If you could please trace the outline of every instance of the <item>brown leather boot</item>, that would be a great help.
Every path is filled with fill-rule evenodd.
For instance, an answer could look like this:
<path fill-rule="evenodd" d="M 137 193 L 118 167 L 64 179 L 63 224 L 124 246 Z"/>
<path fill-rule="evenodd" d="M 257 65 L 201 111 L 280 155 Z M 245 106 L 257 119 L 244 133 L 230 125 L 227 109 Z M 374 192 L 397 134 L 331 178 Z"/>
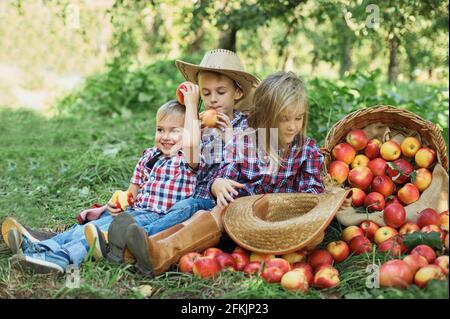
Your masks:
<path fill-rule="evenodd" d="M 143 272 L 150 275 L 158 275 L 167 271 L 171 265 L 176 263 L 185 253 L 193 251 L 201 251 L 217 244 L 220 240 L 222 232 L 222 228 L 211 213 L 206 211 L 199 211 L 186 221 L 150 237 L 143 236 L 142 230 L 131 228 L 127 232 L 127 247 L 137 260 L 136 267 Z"/>

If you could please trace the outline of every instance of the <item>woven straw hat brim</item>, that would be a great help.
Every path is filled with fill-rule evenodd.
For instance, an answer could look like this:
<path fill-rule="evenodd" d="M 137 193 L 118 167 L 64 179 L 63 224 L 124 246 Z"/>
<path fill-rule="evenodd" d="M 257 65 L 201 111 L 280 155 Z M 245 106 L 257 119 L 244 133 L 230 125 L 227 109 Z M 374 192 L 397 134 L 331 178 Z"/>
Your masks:
<path fill-rule="evenodd" d="M 205 67 L 185 62 L 180 60 L 176 60 L 176 65 L 186 80 L 194 83 L 198 85 L 198 73 L 201 71 L 210 71 L 218 73 L 225 75 L 230 78 L 236 82 L 240 85 L 243 92 L 243 96 L 238 102 L 235 107 L 235 109 L 242 110 L 248 109 L 252 105 L 253 101 L 253 97 L 254 91 L 258 85 L 260 81 L 258 78 L 244 71 L 209 67 Z"/>
<path fill-rule="evenodd" d="M 303 193 L 277 193 L 242 197 L 231 203 L 225 211 L 223 217 L 224 228 L 232 240 L 242 247 L 256 253 L 280 255 L 290 253 L 302 249 L 315 240 L 326 229 L 349 194 L 350 190 L 343 190 L 333 194 L 323 194 L 319 195 Z"/>

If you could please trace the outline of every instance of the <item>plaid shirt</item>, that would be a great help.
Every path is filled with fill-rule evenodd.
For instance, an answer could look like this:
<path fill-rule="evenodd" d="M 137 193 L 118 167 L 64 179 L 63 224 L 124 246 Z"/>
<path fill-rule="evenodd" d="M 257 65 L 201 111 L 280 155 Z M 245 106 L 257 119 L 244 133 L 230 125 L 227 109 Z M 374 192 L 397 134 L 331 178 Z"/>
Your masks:
<path fill-rule="evenodd" d="M 161 152 L 155 147 L 144 150 L 142 155 L 137 164 L 130 182 L 139 185 L 138 193 L 132 209 L 144 209 L 161 214 L 165 214 L 176 202 L 187 198 L 193 195 L 195 189 L 196 179 L 196 173 L 185 161 L 181 151 L 175 156 L 171 157 L 161 156 Z M 153 167 L 150 169 L 145 165 L 151 160 L 155 161 Z"/>
<path fill-rule="evenodd" d="M 323 162 L 323 156 L 320 152 L 314 140 L 308 137 L 303 146 L 298 145 L 294 140 L 293 146 L 289 148 L 287 156 L 283 158 L 280 152 L 278 155 L 281 159 L 281 165 L 276 165 L 274 169 L 270 168 L 269 162 L 263 160 L 264 158 L 261 153 L 257 156 L 257 149 L 255 141 L 247 136 L 241 137 L 234 135 L 232 144 L 226 146 L 227 156 L 227 161 L 222 164 L 219 175 L 228 179 L 234 180 L 245 185 L 243 189 L 238 189 L 239 194 L 238 197 L 267 193 L 291 193 L 295 192 L 312 193 L 323 193 L 325 190 L 321 174 Z M 213 181 L 209 181 L 209 190 L 213 182 Z M 243 154 L 238 151 L 243 149 Z"/>
<path fill-rule="evenodd" d="M 214 180 L 219 173 L 221 162 L 222 164 L 224 158 L 223 154 L 224 146 L 220 132 L 215 128 L 202 128 L 201 149 L 201 158 L 197 178 L 197 184 L 194 196 L 195 198 L 212 199 L 208 185 L 209 181 Z M 233 130 L 244 130 L 248 128 L 247 117 L 244 113 L 238 111 L 234 111 L 231 123 Z"/>

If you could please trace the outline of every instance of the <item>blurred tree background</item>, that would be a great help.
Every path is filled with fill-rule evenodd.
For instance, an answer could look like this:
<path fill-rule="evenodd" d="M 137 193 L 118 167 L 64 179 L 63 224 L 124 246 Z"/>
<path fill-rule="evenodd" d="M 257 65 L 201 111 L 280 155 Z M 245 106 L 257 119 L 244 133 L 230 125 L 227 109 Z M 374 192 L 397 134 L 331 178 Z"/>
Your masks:
<path fill-rule="evenodd" d="M 448 128 L 448 111 L 442 115 L 442 105 L 448 102 L 448 1 L 333 0 L 328 1 L 286 0 L 269 1 L 261 0 L 195 0 L 189 1 L 69 0 L 0 0 L 0 104 L 12 107 L 23 105 L 51 114 L 82 115 L 88 114 L 125 116 L 136 111 L 155 109 L 166 100 L 174 97 L 174 89 L 182 79 L 174 64 L 176 58 L 198 63 L 205 51 L 215 48 L 226 48 L 237 52 L 250 72 L 262 78 L 278 70 L 294 71 L 308 83 L 310 104 L 319 111 L 312 116 L 311 129 L 320 141 L 332 123 L 354 109 L 380 103 L 405 106 L 444 128 Z M 428 114 L 421 113 L 426 104 Z"/>

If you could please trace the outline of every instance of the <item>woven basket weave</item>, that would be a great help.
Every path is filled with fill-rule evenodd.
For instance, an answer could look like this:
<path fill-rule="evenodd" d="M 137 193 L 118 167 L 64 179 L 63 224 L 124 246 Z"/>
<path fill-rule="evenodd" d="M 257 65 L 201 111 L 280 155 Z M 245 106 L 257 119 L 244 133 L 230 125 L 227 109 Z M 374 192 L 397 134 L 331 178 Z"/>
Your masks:
<path fill-rule="evenodd" d="M 347 133 L 353 129 L 362 129 L 371 124 L 378 123 L 382 123 L 393 128 L 404 128 L 413 130 L 419 133 L 422 138 L 430 147 L 436 151 L 438 161 L 448 172 L 448 158 L 446 145 L 441 132 L 432 122 L 425 120 L 412 112 L 387 105 L 377 105 L 356 111 L 349 114 L 333 125 L 326 137 L 324 146 L 321 150 L 325 156 L 324 163 L 325 170 L 331 162 L 331 152 L 334 146 L 343 141 Z"/>

